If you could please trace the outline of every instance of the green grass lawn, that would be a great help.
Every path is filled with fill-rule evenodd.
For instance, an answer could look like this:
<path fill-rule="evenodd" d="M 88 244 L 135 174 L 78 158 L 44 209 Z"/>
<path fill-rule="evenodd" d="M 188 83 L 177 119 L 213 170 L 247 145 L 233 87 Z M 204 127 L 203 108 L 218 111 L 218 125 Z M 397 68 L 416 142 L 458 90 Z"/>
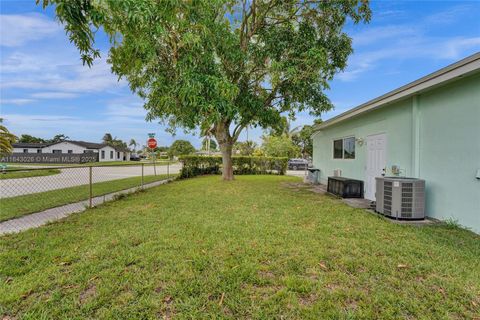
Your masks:
<path fill-rule="evenodd" d="M 0 199 L 0 221 L 2 221 L 23 216 L 27 214 L 41 211 L 46 209 L 84 200 L 89 198 L 89 185 L 82 185 L 73 187 L 37 193 L 2 199 Z M 117 191 L 134 187 L 141 185 L 141 176 L 95 183 L 94 182 L 92 191 L 94 197 Z M 167 174 L 144 176 L 144 183 L 148 183 L 168 178 Z M 170 175 L 171 178 L 176 175 Z"/>
<path fill-rule="evenodd" d="M 0 172 L 0 180 L 9 179 L 15 179 L 32 177 L 45 176 L 57 174 L 61 173 L 59 169 L 53 169 L 22 171 L 18 171 L 8 172 L 13 169 L 12 168 L 8 168 L 7 173 Z M 15 167 L 15 169 L 20 169 L 22 168 Z"/>
<path fill-rule="evenodd" d="M 480 236 L 447 224 L 417 227 L 394 224 L 363 210 L 350 208 L 336 199 L 285 184 L 301 181 L 293 177 L 265 176 L 242 176 L 231 182 L 222 182 L 217 175 L 175 182 L 139 193 L 34 230 L 0 238 L 0 315 L 29 319 L 162 319 L 217 319 L 221 318 L 240 319 L 470 319 L 480 316 Z"/>

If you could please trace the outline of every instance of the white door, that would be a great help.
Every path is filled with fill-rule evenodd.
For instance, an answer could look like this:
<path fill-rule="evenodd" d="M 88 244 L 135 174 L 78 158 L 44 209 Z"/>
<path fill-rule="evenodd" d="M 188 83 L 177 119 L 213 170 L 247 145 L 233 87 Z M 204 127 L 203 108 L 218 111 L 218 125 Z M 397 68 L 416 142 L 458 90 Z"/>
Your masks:
<path fill-rule="evenodd" d="M 364 198 L 371 200 L 375 200 L 375 194 L 376 184 L 375 177 L 381 176 L 384 171 L 386 167 L 386 134 L 385 133 L 373 135 L 367 137 L 367 144 L 366 167 L 365 191 Z"/>

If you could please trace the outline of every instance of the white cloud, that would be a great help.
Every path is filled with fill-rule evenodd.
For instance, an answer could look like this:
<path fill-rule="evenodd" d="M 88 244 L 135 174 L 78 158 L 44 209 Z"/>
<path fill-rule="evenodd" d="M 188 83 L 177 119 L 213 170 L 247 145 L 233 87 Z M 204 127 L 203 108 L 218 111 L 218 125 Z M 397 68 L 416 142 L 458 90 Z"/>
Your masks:
<path fill-rule="evenodd" d="M 119 103 L 117 103 L 108 105 L 105 114 L 110 116 L 121 117 L 133 117 L 137 118 L 142 117 L 140 118 L 144 119 L 147 113 L 147 112 L 143 107 L 142 105 L 123 105 Z"/>
<path fill-rule="evenodd" d="M 63 92 L 41 92 L 37 93 L 31 94 L 31 97 L 35 98 L 44 99 L 63 99 L 74 98 L 78 96 L 78 94 Z"/>
<path fill-rule="evenodd" d="M 375 27 L 369 27 L 359 32 L 354 32 L 352 35 L 355 52 L 349 59 L 349 66 L 344 72 L 337 75 L 337 79 L 347 82 L 355 80 L 364 73 L 375 70 L 384 59 L 394 63 L 407 59 L 426 59 L 445 60 L 448 64 L 465 57 L 466 52 L 480 51 L 480 37 L 474 34 L 469 36 L 464 34 L 439 36 L 431 36 L 432 32 L 442 24 L 451 24 L 459 22 L 463 18 L 476 13 L 472 5 L 458 5 L 442 11 L 426 15 L 414 24 L 393 24 Z"/>
<path fill-rule="evenodd" d="M 427 24 L 450 24 L 454 22 L 459 21 L 464 15 L 468 14 L 473 11 L 472 5 L 458 5 L 458 6 L 451 8 L 447 10 L 438 12 L 430 15 L 425 18 L 423 22 Z"/>
<path fill-rule="evenodd" d="M 42 39 L 53 35 L 62 30 L 62 28 L 59 24 L 42 14 L 36 13 L 32 13 L 27 15 L 0 15 L 0 46 L 15 47 L 21 46 L 28 42 Z"/>
<path fill-rule="evenodd" d="M 394 61 L 396 62 L 407 59 L 435 59 L 446 60 L 448 64 L 465 57 L 465 51 L 476 51 L 480 50 L 480 37 L 457 37 L 447 38 L 421 37 L 413 39 L 407 37 L 405 38 L 400 38 L 390 44 L 386 43 L 381 49 L 372 49 L 360 52 L 351 56 L 349 60 L 349 67 L 342 73 L 338 74 L 336 78 L 346 82 L 355 80 L 364 73 L 376 69 L 379 64 L 382 60 Z"/>
<path fill-rule="evenodd" d="M 82 93 L 99 92 L 107 90 L 113 90 L 126 85 L 125 81 L 118 81 L 116 76 L 111 73 L 110 66 L 106 63 L 105 59 L 100 59 L 96 61 L 91 68 L 80 64 L 74 66 L 70 65 L 50 63 L 48 71 L 40 70 L 36 72 L 27 73 L 25 69 L 31 64 L 27 61 L 31 58 L 25 54 L 27 62 L 22 64 L 24 67 L 7 77 L 3 75 L 3 80 L 0 86 L 3 89 L 24 89 L 45 90 L 66 93 Z M 13 71 L 14 66 L 7 66 L 7 69 Z"/>
<path fill-rule="evenodd" d="M 418 36 L 419 32 L 418 28 L 407 26 L 387 25 L 389 26 L 375 27 L 369 28 L 363 31 L 356 33 L 352 35 L 353 41 L 353 46 L 363 46 L 382 41 L 395 40 L 399 37 L 414 37 Z"/>
<path fill-rule="evenodd" d="M 22 98 L 18 98 L 14 99 L 1 99 L 0 102 L 1 105 L 24 105 L 35 101 L 34 99 Z"/>

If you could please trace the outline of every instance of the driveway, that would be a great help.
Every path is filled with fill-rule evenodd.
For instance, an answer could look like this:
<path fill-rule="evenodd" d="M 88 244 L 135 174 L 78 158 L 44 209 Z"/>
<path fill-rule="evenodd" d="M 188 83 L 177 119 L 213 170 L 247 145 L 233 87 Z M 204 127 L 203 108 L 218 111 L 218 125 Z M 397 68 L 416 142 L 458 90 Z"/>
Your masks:
<path fill-rule="evenodd" d="M 26 178 L 16 179 L 8 179 L 0 180 L 0 198 L 5 198 L 59 189 L 89 184 L 89 167 L 62 168 L 60 173 L 55 175 Z M 142 176 L 142 165 L 130 165 L 128 166 L 115 166 L 111 167 L 105 166 L 101 167 L 92 167 L 92 179 L 93 183 L 120 179 L 139 176 Z M 182 165 L 177 163 L 169 166 L 164 165 L 160 166 L 156 166 L 156 174 L 174 174 L 179 173 Z M 154 166 L 144 166 L 144 175 L 154 175 Z"/>

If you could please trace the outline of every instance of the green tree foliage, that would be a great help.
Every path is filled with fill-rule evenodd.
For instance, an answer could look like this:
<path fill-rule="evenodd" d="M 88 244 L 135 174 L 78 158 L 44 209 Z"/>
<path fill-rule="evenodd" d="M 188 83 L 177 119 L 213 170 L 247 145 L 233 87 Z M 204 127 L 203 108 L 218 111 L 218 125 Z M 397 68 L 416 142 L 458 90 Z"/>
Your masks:
<path fill-rule="evenodd" d="M 203 139 L 202 144 L 202 150 L 208 150 L 208 144 L 210 144 L 209 149 L 211 151 L 216 151 L 218 146 L 215 140 L 211 138 L 209 140 L 207 137 Z"/>
<path fill-rule="evenodd" d="M 169 148 L 167 152 L 170 158 L 177 157 L 181 155 L 187 155 L 191 154 L 195 152 L 195 148 L 193 146 L 189 141 L 183 140 L 175 140 Z"/>
<path fill-rule="evenodd" d="M 127 143 L 120 139 L 118 139 L 115 137 L 112 141 L 107 144 L 117 149 L 125 151 L 129 151 L 129 149 Z"/>
<path fill-rule="evenodd" d="M 278 136 L 285 135 L 289 137 L 291 137 L 296 134 L 297 134 L 299 129 L 300 129 L 300 126 L 295 127 L 291 129 L 291 123 L 288 119 L 288 118 L 283 116 L 275 125 L 273 125 L 270 131 L 270 135 Z"/>
<path fill-rule="evenodd" d="M 3 119 L 1 117 L 0 120 L 0 155 L 2 156 L 7 155 L 12 153 L 13 149 L 12 144 L 16 141 L 17 137 L 13 134 L 9 132 L 9 131 L 3 123 Z"/>
<path fill-rule="evenodd" d="M 303 158 L 312 157 L 313 153 L 313 141 L 311 137 L 314 132 L 314 127 L 317 125 L 322 123 L 322 119 L 315 119 L 313 125 L 304 125 L 301 129 L 291 136 L 292 142 L 300 148 L 301 152 Z"/>
<path fill-rule="evenodd" d="M 94 41 L 96 31 L 101 27 L 110 36 L 111 44 L 108 60 L 114 73 L 128 80 L 131 89 L 144 99 L 149 120 L 158 119 L 173 128 L 180 127 L 190 130 L 200 127 L 209 127 L 219 143 L 223 160 L 223 179 L 234 179 L 231 160 L 232 148 L 245 126 L 252 125 L 267 128 L 278 122 L 285 111 L 293 116 L 298 111 L 307 111 L 316 116 L 333 107 L 324 92 L 333 76 L 346 67 L 347 59 L 352 52 L 351 40 L 343 30 L 347 20 L 357 23 L 370 20 L 370 8 L 367 0 L 316 1 L 292 0 L 222 0 L 200 1 L 150 0 L 127 1 L 109 0 L 100 1 L 78 0 L 39 0 L 46 6 L 54 3 L 56 15 L 65 28 L 71 42 L 76 45 L 85 64 L 91 65 L 100 52 Z"/>
<path fill-rule="evenodd" d="M 263 139 L 262 148 L 266 156 L 273 157 L 280 157 L 295 158 L 300 156 L 301 152 L 300 148 L 294 144 L 288 136 L 283 135 L 281 136 L 264 136 Z"/>
<path fill-rule="evenodd" d="M 136 150 L 136 146 L 137 148 L 138 143 L 132 138 L 129 143 L 130 148 L 131 147 L 133 146 L 133 152 L 137 151 Z"/>
<path fill-rule="evenodd" d="M 102 139 L 103 143 L 108 144 L 110 144 L 113 140 L 113 138 L 111 134 L 109 133 L 105 133 Z"/>
<path fill-rule="evenodd" d="M 302 127 L 303 128 L 291 137 L 293 144 L 299 147 L 301 154 L 303 158 L 311 157 L 313 152 L 313 142 L 311 138 L 311 136 L 313 133 L 313 127 L 309 125 L 306 125 Z"/>
<path fill-rule="evenodd" d="M 46 141 L 46 140 L 26 134 L 22 134 L 18 140 L 18 142 L 23 143 L 45 143 Z"/>
<path fill-rule="evenodd" d="M 64 134 L 58 134 L 56 135 L 51 139 L 46 142 L 52 143 L 56 143 L 64 141 L 69 139 L 69 137 Z"/>
<path fill-rule="evenodd" d="M 252 156 L 254 152 L 257 147 L 257 145 L 255 142 L 251 141 L 246 141 L 242 142 L 236 142 L 234 145 L 233 150 L 234 148 L 234 153 L 237 154 L 244 156 Z"/>

